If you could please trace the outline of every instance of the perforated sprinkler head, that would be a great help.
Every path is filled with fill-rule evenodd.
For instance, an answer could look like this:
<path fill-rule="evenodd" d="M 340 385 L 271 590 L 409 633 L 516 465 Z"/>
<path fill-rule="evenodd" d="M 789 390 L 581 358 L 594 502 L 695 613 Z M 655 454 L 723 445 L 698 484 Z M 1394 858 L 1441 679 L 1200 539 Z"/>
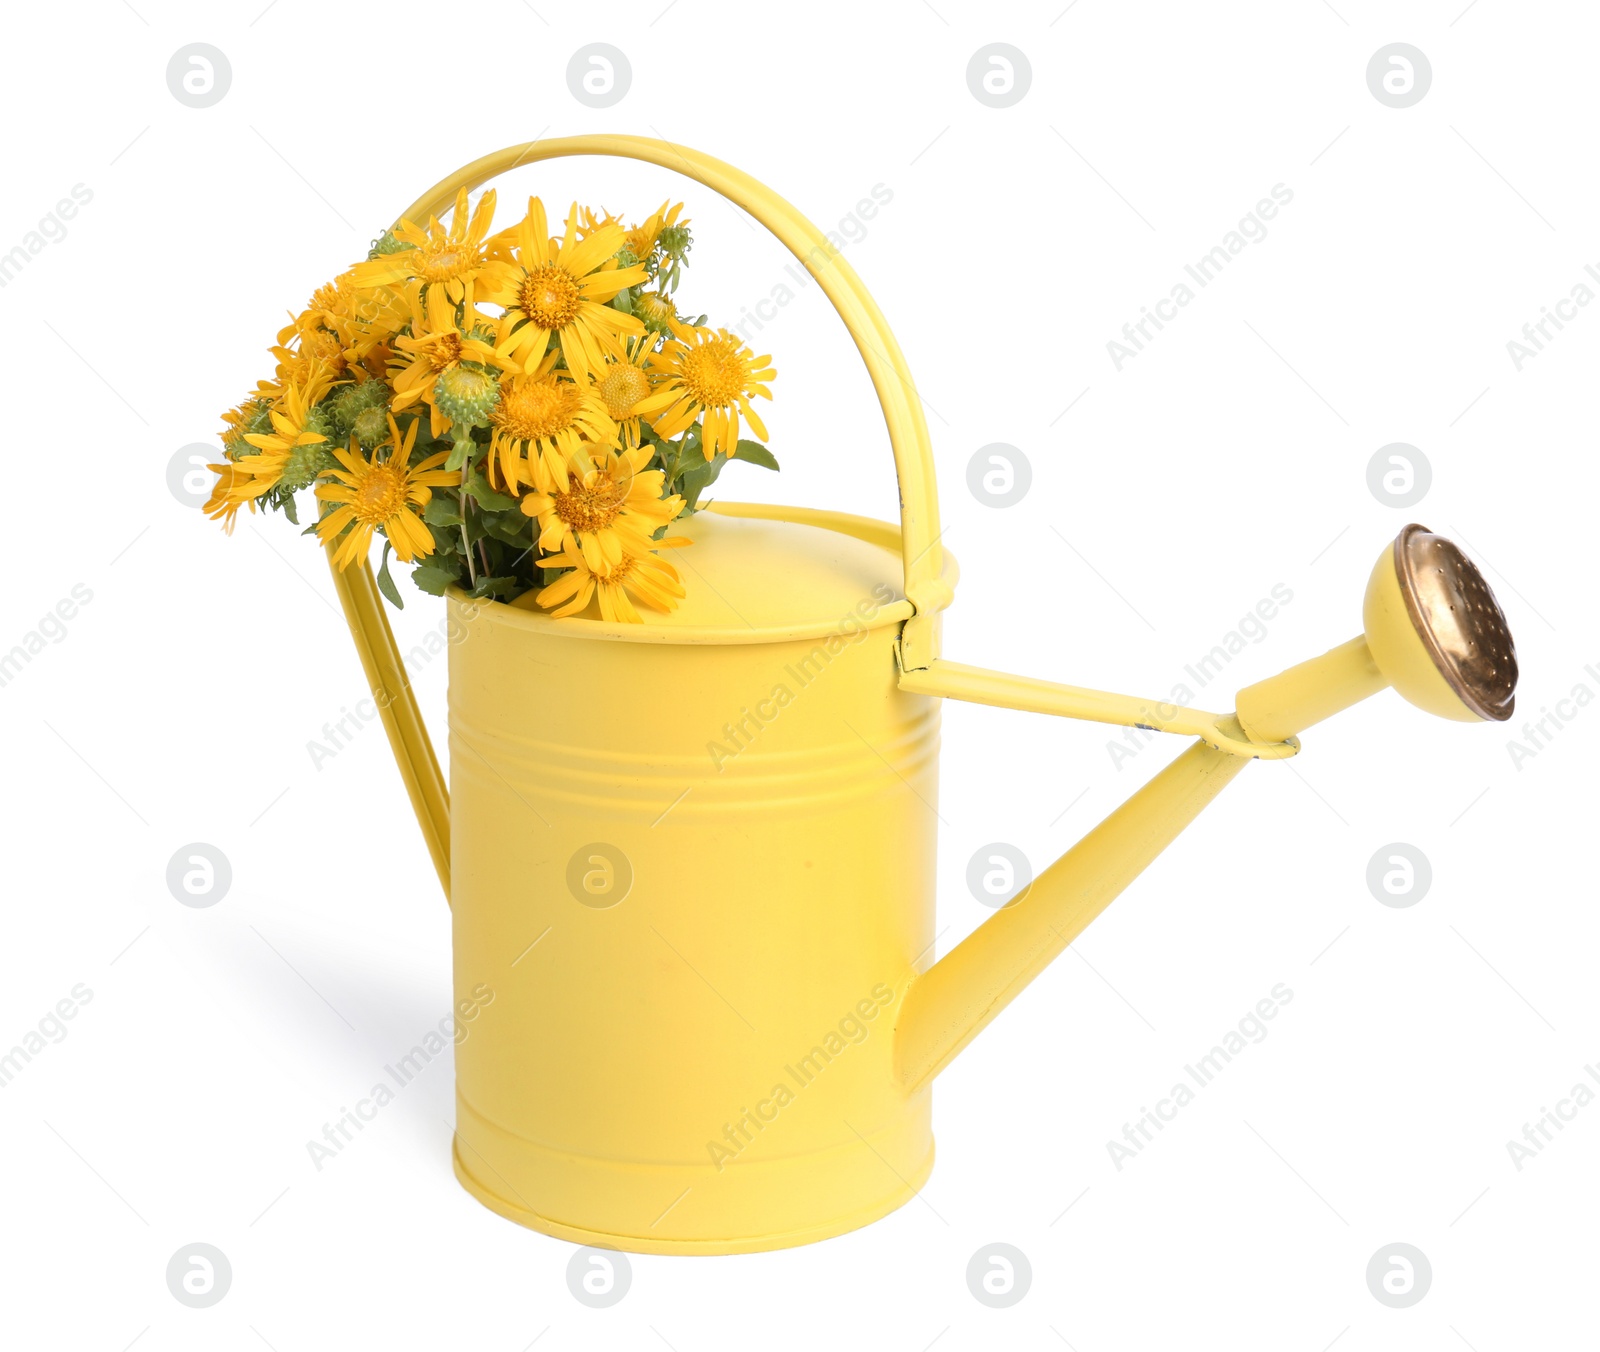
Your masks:
<path fill-rule="evenodd" d="M 1368 581 L 1363 613 L 1367 644 L 1383 676 L 1409 702 L 1429 712 L 1458 721 L 1504 721 L 1512 716 L 1518 671 L 1514 642 L 1505 616 L 1480 570 L 1453 542 L 1417 524 L 1409 524 L 1379 558 Z"/>

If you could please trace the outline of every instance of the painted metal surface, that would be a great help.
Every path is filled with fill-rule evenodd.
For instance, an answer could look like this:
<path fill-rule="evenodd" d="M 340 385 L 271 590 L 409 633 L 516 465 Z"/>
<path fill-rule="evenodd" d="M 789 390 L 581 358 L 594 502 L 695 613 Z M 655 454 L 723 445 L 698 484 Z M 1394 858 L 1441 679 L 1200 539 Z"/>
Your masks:
<path fill-rule="evenodd" d="M 334 573 L 335 584 L 453 915 L 456 996 L 478 1012 L 458 1050 L 457 1177 L 502 1216 L 579 1243 L 670 1253 L 737 1253 L 817 1240 L 868 1222 L 910 1199 L 932 1168 L 930 1081 L 1253 759 L 1295 755 L 1298 731 L 1387 686 L 1446 718 L 1479 718 L 1440 671 L 1389 548 L 1372 572 L 1363 637 L 1241 693 L 1235 717 L 948 663 L 939 654 L 939 612 L 953 599 L 955 565 L 940 545 L 931 454 L 913 383 L 885 322 L 853 272 L 791 206 L 730 166 L 661 141 L 605 136 L 535 142 L 481 159 L 431 190 L 407 214 L 424 215 L 515 164 L 579 153 L 628 156 L 678 170 L 727 196 L 764 223 L 811 269 L 849 327 L 880 395 L 900 478 L 900 527 L 815 509 L 723 504 L 681 526 L 697 543 L 678 555 L 693 600 L 664 621 L 631 627 L 451 596 L 449 796 L 368 568 Z M 932 964 L 940 700 L 944 697 L 1153 728 L 1199 739 L 942 960 Z"/>
<path fill-rule="evenodd" d="M 866 577 L 855 607 L 812 634 L 728 643 L 615 642 L 574 637 L 573 625 L 516 609 L 451 600 L 450 738 L 455 986 L 459 995 L 487 983 L 497 994 L 458 1051 L 457 1175 L 477 1197 L 512 1219 L 582 1242 L 667 1252 L 730 1252 L 798 1243 L 859 1225 L 905 1202 L 933 1163 L 929 1094 L 907 1092 L 893 1074 L 894 1029 L 905 991 L 932 942 L 940 702 L 895 689 L 893 648 L 900 625 L 880 618 L 882 580 Z M 738 543 L 719 538 L 718 556 L 731 563 Z"/>

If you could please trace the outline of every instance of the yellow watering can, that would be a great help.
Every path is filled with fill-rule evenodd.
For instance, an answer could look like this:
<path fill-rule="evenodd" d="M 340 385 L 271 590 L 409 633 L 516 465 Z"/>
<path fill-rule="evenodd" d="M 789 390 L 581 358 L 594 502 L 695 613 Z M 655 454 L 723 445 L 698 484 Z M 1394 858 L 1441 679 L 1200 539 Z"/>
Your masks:
<path fill-rule="evenodd" d="M 471 1023 L 457 1049 L 456 1175 L 474 1197 L 514 1221 L 577 1243 L 658 1253 L 738 1253 L 817 1241 L 877 1219 L 910 1199 L 932 1170 L 931 1081 L 1250 761 L 1296 754 L 1296 732 L 1386 687 L 1444 718 L 1503 720 L 1511 715 L 1517 663 L 1504 617 L 1478 571 L 1451 542 L 1410 525 L 1376 562 L 1364 603 L 1365 636 L 1240 693 L 1235 714 L 1211 713 L 959 665 L 940 656 L 940 613 L 952 600 L 956 567 L 941 548 L 929 439 L 914 386 L 895 340 L 853 270 L 796 209 L 730 165 L 658 140 L 593 135 L 536 142 L 487 156 L 440 183 L 404 214 L 422 221 L 495 175 L 522 163 L 572 155 L 624 156 L 683 172 L 761 220 L 810 270 L 845 321 L 871 374 L 888 426 L 900 483 L 900 527 L 824 510 L 719 503 L 676 527 L 698 546 L 679 555 L 689 596 L 673 614 L 632 626 L 450 596 L 449 718 L 452 783 L 447 792 L 368 567 L 333 576 L 431 855 L 453 906 L 455 993 Z M 932 965 L 939 700 L 949 698 L 1177 733 L 1196 742 L 944 958 Z"/>

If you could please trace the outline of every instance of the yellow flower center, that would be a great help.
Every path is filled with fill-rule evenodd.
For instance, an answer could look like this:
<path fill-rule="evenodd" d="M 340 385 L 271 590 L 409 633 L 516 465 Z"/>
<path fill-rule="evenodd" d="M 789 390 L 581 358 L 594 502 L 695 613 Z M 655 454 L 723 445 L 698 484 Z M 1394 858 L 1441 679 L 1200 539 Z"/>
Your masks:
<path fill-rule="evenodd" d="M 610 365 L 608 373 L 598 384 L 598 390 L 612 419 L 623 419 L 650 391 L 648 377 L 637 367 L 628 363 Z"/>
<path fill-rule="evenodd" d="M 463 248 L 459 243 L 446 240 L 432 240 L 413 249 L 408 261 L 415 274 L 426 282 L 445 282 L 463 278 L 474 269 L 478 261 L 474 253 Z"/>
<path fill-rule="evenodd" d="M 553 436 L 571 427 L 582 407 L 582 394 L 574 383 L 549 377 L 521 383 L 503 391 L 501 400 L 490 413 L 490 420 L 513 438 L 524 441 L 534 441 Z"/>
<path fill-rule="evenodd" d="M 350 505 L 360 521 L 371 524 L 379 524 L 398 514 L 403 508 L 407 495 L 407 474 L 403 469 L 387 464 L 379 464 L 371 467 L 364 477 Z"/>
<path fill-rule="evenodd" d="M 681 375 L 684 386 L 696 402 L 712 407 L 723 407 L 733 404 L 746 387 L 749 373 L 749 363 L 738 340 L 730 337 L 717 336 L 687 350 L 682 362 Z"/>
<path fill-rule="evenodd" d="M 552 493 L 555 515 L 572 530 L 593 533 L 610 526 L 620 514 L 627 492 L 626 486 L 618 483 L 608 475 L 598 475 L 592 484 L 580 485 L 575 483 L 571 491 Z"/>
<path fill-rule="evenodd" d="M 465 366 L 457 365 L 442 371 L 436 390 L 448 397 L 460 401 L 487 401 L 494 397 L 497 381 L 489 372 Z"/>
<path fill-rule="evenodd" d="M 337 371 L 342 371 L 346 365 L 340 340 L 337 335 L 326 329 L 314 328 L 301 331 L 301 353 L 308 358 L 321 361 Z"/>
<path fill-rule="evenodd" d="M 434 336 L 427 357 L 434 371 L 442 371 L 461 360 L 463 348 L 460 332 L 447 332 Z"/>
<path fill-rule="evenodd" d="M 636 559 L 632 556 L 625 554 L 622 558 L 612 566 L 609 572 L 604 579 L 608 583 L 615 585 L 623 583 L 633 570 L 636 564 Z"/>
<path fill-rule="evenodd" d="M 520 306 L 540 329 L 560 330 L 576 319 L 582 300 L 582 295 L 577 281 L 568 270 L 553 263 L 539 265 L 528 271 L 521 285 L 519 298 Z"/>
<path fill-rule="evenodd" d="M 308 305 L 308 309 L 319 309 L 332 315 L 343 315 L 348 313 L 347 299 L 342 295 L 334 284 L 330 283 L 318 287 L 314 292 Z"/>

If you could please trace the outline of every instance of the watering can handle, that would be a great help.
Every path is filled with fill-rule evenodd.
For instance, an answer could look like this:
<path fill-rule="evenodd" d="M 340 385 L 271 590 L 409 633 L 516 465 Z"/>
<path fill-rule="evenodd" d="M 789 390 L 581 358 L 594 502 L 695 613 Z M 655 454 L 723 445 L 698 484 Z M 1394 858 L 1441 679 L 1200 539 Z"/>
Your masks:
<path fill-rule="evenodd" d="M 953 594 L 944 579 L 934 471 L 927 428 L 915 384 L 888 325 L 855 272 L 825 235 L 793 206 L 750 176 L 710 156 L 661 140 L 633 136 L 595 135 L 540 140 L 507 148 L 477 160 L 436 184 L 403 214 L 418 222 L 449 208 L 461 188 L 472 189 L 522 164 L 570 156 L 599 155 L 636 159 L 684 174 L 726 197 L 767 227 L 813 275 L 844 321 L 866 365 L 882 407 L 898 472 L 905 595 L 917 612 L 902 629 L 902 649 L 935 656 L 937 613 L 948 605 Z M 447 897 L 450 889 L 448 793 L 369 567 L 364 560 L 359 567 L 333 573 L 338 594 L 420 825 Z"/>

